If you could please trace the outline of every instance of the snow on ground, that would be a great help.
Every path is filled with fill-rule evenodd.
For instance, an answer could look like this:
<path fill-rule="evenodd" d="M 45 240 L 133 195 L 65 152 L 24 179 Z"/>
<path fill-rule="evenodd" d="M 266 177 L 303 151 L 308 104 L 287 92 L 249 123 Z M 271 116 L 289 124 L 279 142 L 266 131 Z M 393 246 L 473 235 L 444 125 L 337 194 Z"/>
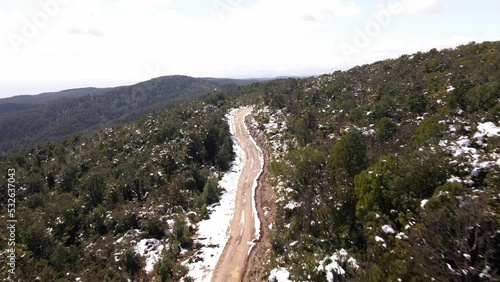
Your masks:
<path fill-rule="evenodd" d="M 255 192 L 256 194 L 256 189 L 258 185 L 258 180 L 263 172 L 264 166 L 264 160 L 263 153 L 261 149 L 257 144 L 253 137 L 253 136 L 250 135 L 250 139 L 258 151 L 260 163 L 260 168 L 258 173 L 256 177 L 253 182 L 252 191 L 252 209 L 255 227 L 255 237 L 257 241 L 260 237 L 260 221 L 257 210 L 255 201 L 256 197 Z M 244 127 L 247 132 L 249 132 L 246 123 L 244 123 Z M 255 241 L 254 240 L 253 244 L 249 250 L 249 252 L 251 251 L 254 245 Z M 248 113 L 245 117 L 246 119 L 246 116 L 250 115 L 250 113 Z"/>
<path fill-rule="evenodd" d="M 219 183 L 225 192 L 221 197 L 219 205 L 211 209 L 210 218 L 206 220 L 199 222 L 198 227 L 196 243 L 200 243 L 204 246 L 199 249 L 193 257 L 181 263 L 189 268 L 188 276 L 194 279 L 194 281 L 210 281 L 217 263 L 228 240 L 227 230 L 233 217 L 234 213 L 237 187 L 239 179 L 246 161 L 246 157 L 244 152 L 240 145 L 236 142 L 235 134 L 234 115 L 236 110 L 232 110 L 226 117 L 230 126 L 230 131 L 232 135 L 233 145 L 236 155 L 229 171 L 225 173 Z"/>
<path fill-rule="evenodd" d="M 482 171 L 486 170 L 495 164 L 499 164 L 500 154 L 496 152 L 485 153 L 484 149 L 487 145 L 487 138 L 489 137 L 500 136 L 500 127 L 498 127 L 492 122 L 487 122 L 477 124 L 477 130 L 474 134 L 472 139 L 468 136 L 459 136 L 457 141 L 441 140 L 439 146 L 451 153 L 454 158 L 453 162 L 462 165 L 466 165 L 470 167 L 471 173 L 469 177 L 465 179 L 452 175 L 448 180 L 450 182 L 460 182 L 472 184 L 474 182 L 469 178 L 478 176 Z"/>
<path fill-rule="evenodd" d="M 393 228 L 389 225 L 385 225 L 381 227 L 383 228 L 382 229 L 384 233 L 389 234 L 394 234 L 395 232 Z"/>
<path fill-rule="evenodd" d="M 489 137 L 498 136 L 500 136 L 500 127 L 498 127 L 492 122 L 488 122 L 484 123 L 479 123 L 477 127 L 478 129 L 478 133 L 476 133 L 476 135 L 483 134 L 481 135 L 485 135 Z"/>
<path fill-rule="evenodd" d="M 145 258 L 145 264 L 144 268 L 147 273 L 150 273 L 153 269 L 156 263 L 160 260 L 162 252 L 165 247 L 161 241 L 157 239 L 143 239 L 134 247 L 134 251 L 142 257 Z"/>
<path fill-rule="evenodd" d="M 319 265 L 316 269 L 320 272 L 324 272 L 326 276 L 327 281 L 332 282 L 336 279 L 333 278 L 337 275 L 343 276 L 350 270 L 355 270 L 359 268 L 359 266 L 354 258 L 349 256 L 347 250 L 341 249 L 333 254 L 331 257 L 326 257 L 324 260 L 320 261 Z"/>
<path fill-rule="evenodd" d="M 428 199 L 425 199 L 421 200 L 421 202 L 420 207 L 423 208 L 424 208 L 427 203 L 429 200 Z"/>
<path fill-rule="evenodd" d="M 271 282 L 291 282 L 291 280 L 289 280 L 290 273 L 285 269 L 283 268 L 276 268 L 271 271 L 271 272 L 268 280 Z"/>

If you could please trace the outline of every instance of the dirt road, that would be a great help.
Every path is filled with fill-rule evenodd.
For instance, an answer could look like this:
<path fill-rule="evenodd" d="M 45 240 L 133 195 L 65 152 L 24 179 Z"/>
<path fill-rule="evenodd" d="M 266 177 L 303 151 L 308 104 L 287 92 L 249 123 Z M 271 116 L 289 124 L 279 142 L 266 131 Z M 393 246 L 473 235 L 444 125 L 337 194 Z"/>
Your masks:
<path fill-rule="evenodd" d="M 229 239 L 219 260 L 215 269 L 212 280 L 214 282 L 241 281 L 245 266 L 252 243 L 255 238 L 255 221 L 253 211 L 252 188 L 254 181 L 259 175 L 262 163 L 260 158 L 258 149 L 252 141 L 251 137 L 245 128 L 244 123 L 244 119 L 252 110 L 252 108 L 244 108 L 238 110 L 235 114 L 235 136 L 238 142 L 245 152 L 246 156 L 246 162 L 243 168 L 242 173 L 238 182 L 238 187 L 236 199 L 234 216 L 228 229 Z"/>

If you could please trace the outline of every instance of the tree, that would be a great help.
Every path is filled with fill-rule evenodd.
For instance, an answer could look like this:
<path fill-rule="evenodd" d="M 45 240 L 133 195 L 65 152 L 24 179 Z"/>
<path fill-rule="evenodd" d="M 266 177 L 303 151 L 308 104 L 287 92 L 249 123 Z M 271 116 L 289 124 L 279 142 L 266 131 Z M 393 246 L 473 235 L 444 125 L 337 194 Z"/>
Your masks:
<path fill-rule="evenodd" d="M 138 255 L 137 255 L 133 249 L 127 249 L 123 255 L 123 265 L 125 269 L 131 276 L 133 278 L 135 277 L 141 268 L 141 261 Z"/>
<path fill-rule="evenodd" d="M 391 194 L 393 191 L 391 185 L 391 181 L 397 167 L 396 160 L 393 156 L 387 156 L 387 158 L 383 157 L 379 162 L 356 176 L 354 183 L 357 200 L 356 209 L 356 215 L 362 220 L 371 212 L 380 212 L 388 214 L 392 207 L 392 199 Z"/>
<path fill-rule="evenodd" d="M 299 184 L 303 186 L 307 186 L 314 182 L 319 175 L 319 170 L 321 170 L 323 166 L 324 162 L 324 157 L 322 153 L 316 149 L 309 146 L 294 150 L 289 153 L 288 158 L 293 166 L 291 171 L 293 179 Z"/>
<path fill-rule="evenodd" d="M 409 95 L 408 95 L 406 99 L 406 104 L 410 111 L 414 112 L 418 114 L 421 114 L 425 112 L 427 108 L 428 101 L 424 94 L 421 94 L 413 93 Z"/>
<path fill-rule="evenodd" d="M 367 167 L 368 162 L 367 157 L 367 153 L 365 144 L 361 136 L 358 132 L 351 131 L 342 137 L 333 147 L 328 157 L 327 166 L 332 176 L 335 176 L 339 174 L 344 174 L 352 179 L 356 175 Z"/>
<path fill-rule="evenodd" d="M 209 178 L 205 184 L 202 195 L 204 199 L 205 204 L 208 205 L 212 204 L 218 201 L 219 199 L 219 195 L 218 182 L 216 179 L 212 178 L 210 180 Z"/>
<path fill-rule="evenodd" d="M 86 194 L 86 200 L 90 207 L 95 207 L 99 205 L 102 201 L 104 197 L 104 193 L 106 188 L 104 172 L 93 172 L 84 179 L 82 183 L 82 189 Z"/>
<path fill-rule="evenodd" d="M 186 223 L 186 220 L 184 215 L 175 215 L 174 218 L 173 231 L 174 237 L 179 241 L 182 248 L 187 248 L 191 247 L 192 243 L 192 241 L 190 232 L 189 228 Z"/>
<path fill-rule="evenodd" d="M 392 119 L 385 117 L 383 117 L 377 122 L 376 127 L 376 137 L 379 141 L 384 142 L 391 140 L 392 138 L 395 134 L 398 129 L 398 126 L 392 120 Z"/>
<path fill-rule="evenodd" d="M 491 269 L 497 269 L 499 259 L 500 239 L 495 216 L 487 205 L 487 198 L 482 195 L 467 195 L 468 190 L 459 183 L 448 183 L 437 188 L 434 195 L 425 206 L 420 220 L 410 231 L 410 240 L 409 255 L 413 257 L 415 261 L 414 265 L 416 273 L 426 273 L 429 277 L 433 277 L 438 281 L 446 281 L 452 276 L 454 281 L 483 281 L 482 277 L 492 276 L 487 280 L 496 281 L 500 278 L 498 273 Z"/>

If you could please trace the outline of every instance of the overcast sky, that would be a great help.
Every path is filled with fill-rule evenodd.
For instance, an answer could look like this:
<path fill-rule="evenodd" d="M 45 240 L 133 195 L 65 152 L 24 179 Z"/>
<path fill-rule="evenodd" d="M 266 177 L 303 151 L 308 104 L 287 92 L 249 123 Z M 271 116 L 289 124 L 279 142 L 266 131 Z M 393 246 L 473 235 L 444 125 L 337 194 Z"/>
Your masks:
<path fill-rule="evenodd" d="M 473 41 L 479 42 L 500 40 L 500 1 L 494 0 L 302 0 L 298 1 L 290 0 L 25 0 L 21 1 L 0 1 L 0 97 L 90 86 L 113 86 L 134 83 L 162 75 L 183 74 L 193 76 L 252 78 L 291 75 L 316 75 L 413 52 L 453 47 Z"/>

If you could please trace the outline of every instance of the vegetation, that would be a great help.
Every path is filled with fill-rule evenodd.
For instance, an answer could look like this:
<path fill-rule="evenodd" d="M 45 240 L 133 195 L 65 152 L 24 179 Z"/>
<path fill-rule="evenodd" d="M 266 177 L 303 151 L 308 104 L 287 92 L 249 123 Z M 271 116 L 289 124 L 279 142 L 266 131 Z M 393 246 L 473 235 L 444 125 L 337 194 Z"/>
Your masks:
<path fill-rule="evenodd" d="M 193 250 L 193 224 L 208 216 L 207 207 L 216 203 L 219 196 L 218 178 L 228 167 L 234 153 L 225 115 L 229 108 L 245 104 L 256 104 L 258 127 L 266 133 L 271 151 L 271 183 L 278 194 L 276 220 L 272 227 L 272 258 L 267 268 L 282 267 L 289 270 L 293 281 L 325 281 L 327 276 L 338 281 L 494 281 L 500 279 L 500 202 L 500 170 L 498 164 L 500 137 L 476 132 L 480 123 L 492 122 L 498 125 L 500 93 L 500 42 L 486 42 L 481 44 L 472 43 L 453 49 L 416 54 L 305 79 L 279 79 L 211 93 L 199 99 L 153 112 L 141 120 L 104 129 L 92 135 L 73 135 L 62 142 L 51 142 L 32 148 L 25 153 L 5 156 L 0 160 L 0 169 L 15 168 L 17 181 L 23 188 L 18 189 L 18 227 L 19 277 L 22 281 L 74 281 L 78 276 L 84 281 L 123 281 L 130 278 L 139 281 L 177 281 L 187 273 L 179 262 L 181 248 Z M 151 274 L 144 270 L 144 260 L 133 247 L 142 239 L 157 240 L 166 247 Z M 126 111 L 136 107 L 148 111 L 163 102 L 142 102 L 132 89 L 122 104 L 103 103 L 105 94 L 83 98 Z M 108 108 L 84 109 L 78 121 L 107 115 Z M 152 81 L 140 87 L 151 86 L 146 97 L 162 86 L 161 81 Z M 0 212 L 5 221 L 6 207 L 2 204 Z M 6 241 L 0 241 L 1 250 L 6 250 Z M 345 273 L 332 266 L 335 260 Z M 0 236 L 5 239 L 7 230 L 2 230 Z"/>
<path fill-rule="evenodd" d="M 337 72 L 307 79 L 274 80 L 266 84 L 260 100 L 264 103 L 257 117 L 271 142 L 271 148 L 285 148 L 282 153 L 275 152 L 272 170 L 279 201 L 273 233 L 273 260 L 269 268 L 283 267 L 289 270 L 293 281 L 326 281 L 325 258 L 337 254 L 338 263 L 345 272 L 332 270 L 329 276 L 339 280 L 375 281 L 495 281 L 499 279 L 500 244 L 498 206 L 498 158 L 500 151 L 496 137 L 473 138 L 479 123 L 489 121 L 498 124 L 498 104 L 500 100 L 500 42 L 488 42 L 480 44 L 471 43 L 457 48 L 403 56 L 397 59 L 356 67 L 346 72 Z M 339 258 L 341 249 L 358 262 L 350 265 Z"/>
<path fill-rule="evenodd" d="M 33 96 L 22 96 L 4 99 L 0 99 L 0 127 L 2 131 L 0 138 L 0 154 L 21 152 L 32 146 L 49 141 L 61 141 L 66 137 L 79 133 L 87 134 L 108 126 L 124 123 L 142 118 L 152 111 L 175 105 L 198 98 L 211 92 L 215 89 L 223 89 L 227 90 L 251 83 L 251 80 L 243 80 L 196 78 L 184 76 L 169 76 L 154 79 L 134 85 L 107 89 L 100 89 L 88 88 L 63 91 L 58 93 L 49 93 Z"/>
<path fill-rule="evenodd" d="M 222 95 L 217 107 L 210 103 L 211 95 L 204 99 L 154 113 L 137 122 L 109 128 L 89 136 L 76 135 L 60 143 L 48 143 L 34 148 L 23 154 L 11 155 L 1 159 L 0 169 L 14 168 L 18 186 L 17 195 L 17 216 L 20 220 L 16 245 L 18 258 L 17 277 L 23 281 L 35 281 L 37 277 L 43 281 L 74 281 L 78 276 L 84 281 L 122 281 L 127 278 L 148 282 L 154 277 L 159 277 L 160 281 L 174 281 L 186 274 L 179 262 L 180 248 L 192 248 L 193 224 L 207 215 L 206 206 L 218 202 L 219 190 L 216 177 L 226 170 L 233 157 L 233 151 L 228 124 L 224 117 L 227 110 Z M 135 244 L 144 238 L 160 240 L 166 249 L 158 266 L 150 274 L 144 270 L 145 260 L 134 250 Z M 1 231 L 1 248 L 6 249 L 7 229 Z M 1 205 L 1 214 L 5 221 L 6 206 Z M 0 198 L 5 203 L 7 195 L 3 194 Z M 197 199 L 203 199 L 200 206 Z"/>

